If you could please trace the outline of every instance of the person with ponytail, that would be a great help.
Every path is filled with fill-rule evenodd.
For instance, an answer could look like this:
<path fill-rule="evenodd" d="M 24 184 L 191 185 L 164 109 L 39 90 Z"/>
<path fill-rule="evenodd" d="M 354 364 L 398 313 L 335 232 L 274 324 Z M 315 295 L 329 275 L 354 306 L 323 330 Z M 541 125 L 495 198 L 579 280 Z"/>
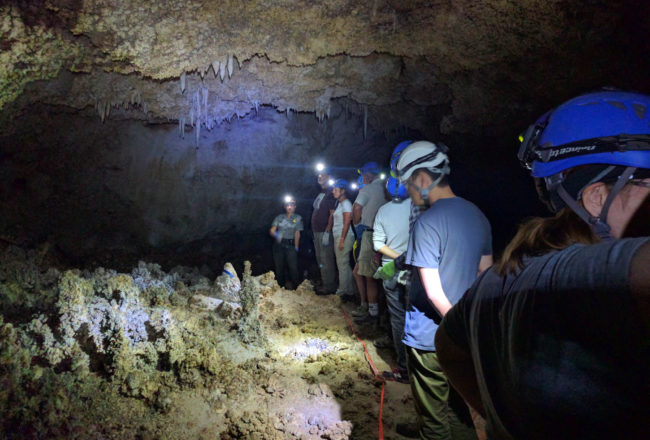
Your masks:
<path fill-rule="evenodd" d="M 648 378 L 650 353 L 650 96 L 610 90 L 578 96 L 544 115 L 526 131 L 518 158 L 532 173 L 543 201 L 556 213 L 552 218 L 533 218 L 524 223 L 494 266 L 482 274 L 456 305 L 445 316 L 435 337 L 439 360 L 450 381 L 469 404 L 486 418 L 489 439 L 646 439 L 650 430 L 650 382 Z"/>

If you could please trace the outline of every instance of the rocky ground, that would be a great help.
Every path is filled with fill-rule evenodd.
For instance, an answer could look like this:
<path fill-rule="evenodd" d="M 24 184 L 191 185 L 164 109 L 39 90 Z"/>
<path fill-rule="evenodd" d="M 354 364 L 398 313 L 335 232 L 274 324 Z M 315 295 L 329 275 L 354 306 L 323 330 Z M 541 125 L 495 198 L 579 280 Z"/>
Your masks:
<path fill-rule="evenodd" d="M 240 278 L 229 263 L 214 281 L 194 269 L 180 266 L 165 272 L 157 265 L 142 262 L 128 274 L 104 268 L 87 271 L 59 267 L 46 246 L 31 250 L 5 244 L 0 249 L 0 434 L 1 438 L 166 439 L 378 439 L 381 384 L 374 378 L 360 343 L 350 331 L 337 298 L 316 296 L 307 280 L 295 292 L 279 288 L 272 272 L 253 277 L 248 263 Z M 403 438 L 395 433 L 395 424 L 414 420 L 413 402 L 406 384 L 387 382 L 382 417 L 385 438 Z M 389 351 L 379 351 L 370 342 L 367 349 L 380 372 L 395 364 Z M 362 339 L 376 338 L 378 330 L 363 327 L 354 329 Z"/>

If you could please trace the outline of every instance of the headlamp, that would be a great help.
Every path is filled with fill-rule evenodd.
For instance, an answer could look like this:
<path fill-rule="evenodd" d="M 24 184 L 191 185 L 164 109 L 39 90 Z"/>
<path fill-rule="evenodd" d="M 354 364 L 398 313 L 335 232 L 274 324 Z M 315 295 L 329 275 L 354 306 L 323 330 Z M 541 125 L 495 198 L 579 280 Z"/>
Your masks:
<path fill-rule="evenodd" d="M 358 189 L 358 185 L 356 183 L 352 183 L 351 186 L 351 187 L 353 190 L 357 190 Z"/>
<path fill-rule="evenodd" d="M 320 173 L 324 171 L 325 169 L 325 164 L 321 162 L 318 162 L 315 167 L 316 171 Z"/>
<path fill-rule="evenodd" d="M 335 184 L 335 180 L 333 179 L 329 179 L 328 181 L 328 185 L 331 186 L 333 186 Z"/>

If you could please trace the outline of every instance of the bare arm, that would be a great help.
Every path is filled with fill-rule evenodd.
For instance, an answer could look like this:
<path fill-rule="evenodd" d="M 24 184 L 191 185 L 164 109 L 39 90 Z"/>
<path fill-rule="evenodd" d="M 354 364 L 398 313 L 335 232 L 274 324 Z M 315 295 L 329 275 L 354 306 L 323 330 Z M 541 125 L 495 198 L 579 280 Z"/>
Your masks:
<path fill-rule="evenodd" d="M 329 213 L 328 223 L 326 227 L 325 232 L 329 232 L 332 230 L 333 224 L 333 216 L 334 210 L 330 210 Z"/>
<path fill-rule="evenodd" d="M 484 271 L 488 269 L 493 263 L 493 256 L 491 255 L 483 255 L 481 258 L 479 263 L 478 274 L 480 274 Z"/>
<path fill-rule="evenodd" d="M 294 233 L 294 245 L 296 249 L 299 247 L 300 235 L 300 231 L 296 230 Z"/>
<path fill-rule="evenodd" d="M 352 217 L 353 225 L 356 226 L 360 223 L 361 219 L 363 206 L 357 203 L 354 203 L 352 210 Z"/>
<path fill-rule="evenodd" d="M 639 313 L 642 321 L 646 325 L 646 330 L 650 331 L 650 269 L 650 242 L 638 249 L 633 258 L 630 269 L 630 287 L 633 298 L 637 301 Z"/>
<path fill-rule="evenodd" d="M 351 219 L 351 213 L 347 212 L 343 212 L 343 229 L 342 231 L 340 241 L 344 241 L 346 237 L 350 227 Z"/>
<path fill-rule="evenodd" d="M 476 374 L 470 354 L 454 343 L 447 335 L 443 321 L 442 325 L 436 330 L 435 343 L 436 351 L 441 367 L 454 388 L 458 391 L 468 404 L 476 410 L 481 416 L 485 417 L 485 410 L 482 403 L 476 378 Z"/>
<path fill-rule="evenodd" d="M 396 258 L 400 255 L 387 245 L 384 245 L 384 246 L 378 249 L 377 251 L 389 257 L 390 258 Z"/>
<path fill-rule="evenodd" d="M 444 316 L 452 306 L 443 290 L 438 269 L 430 268 L 418 268 L 418 269 L 425 291 L 430 302 L 440 315 L 444 317 Z"/>
<path fill-rule="evenodd" d="M 277 226 L 272 226 L 269 231 L 269 234 L 273 237 L 275 237 L 275 234 L 277 230 Z"/>

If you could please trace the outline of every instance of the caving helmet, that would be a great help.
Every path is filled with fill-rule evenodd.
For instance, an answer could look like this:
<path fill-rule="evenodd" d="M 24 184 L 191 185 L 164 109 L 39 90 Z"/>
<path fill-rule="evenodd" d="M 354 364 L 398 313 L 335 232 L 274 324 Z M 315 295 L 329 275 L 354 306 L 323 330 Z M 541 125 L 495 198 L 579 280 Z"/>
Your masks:
<path fill-rule="evenodd" d="M 401 183 L 405 186 L 407 181 L 416 169 L 425 169 L 438 176 L 427 188 L 418 188 L 421 196 L 423 200 L 427 200 L 429 191 L 439 184 L 444 177 L 450 173 L 449 160 L 447 155 L 448 147 L 440 142 L 436 144 L 428 141 L 418 141 L 413 143 L 403 150 L 397 162 L 397 172 Z"/>
<path fill-rule="evenodd" d="M 284 206 L 291 205 L 295 206 L 296 205 L 296 201 L 294 197 L 288 194 L 284 196 L 283 203 Z"/>
<path fill-rule="evenodd" d="M 369 173 L 374 174 L 376 174 L 375 175 L 380 173 L 380 168 L 377 162 L 367 162 L 359 169 L 356 171 L 362 176 Z"/>
<path fill-rule="evenodd" d="M 339 188 L 348 190 L 349 186 L 349 182 L 347 180 L 340 178 L 335 180 L 333 185 L 331 185 L 335 188 Z"/>
<path fill-rule="evenodd" d="M 406 187 L 396 178 L 392 176 L 389 176 L 386 181 L 386 188 L 393 201 L 402 201 L 408 198 Z"/>
<path fill-rule="evenodd" d="M 637 93 L 609 90 L 581 95 L 568 101 L 543 115 L 520 136 L 521 144 L 518 155 L 520 162 L 531 171 L 541 198 L 553 212 L 567 206 L 589 224 L 597 235 L 604 239 L 610 238 L 610 228 L 606 221 L 609 208 L 613 200 L 622 188 L 631 178 L 650 178 L 650 96 Z M 585 188 L 594 182 L 605 182 L 613 184 L 599 217 L 592 217 L 579 202 Z"/>
<path fill-rule="evenodd" d="M 395 148 L 391 156 L 390 163 L 390 175 L 395 178 L 398 178 L 397 169 L 397 163 L 402 152 L 406 148 L 414 142 L 411 140 L 407 140 L 399 143 Z"/>
<path fill-rule="evenodd" d="M 364 176 L 360 175 L 357 180 L 357 182 L 353 185 L 353 189 L 358 190 L 363 189 L 361 188 L 365 187 L 365 183 L 363 181 L 363 177 Z"/>

